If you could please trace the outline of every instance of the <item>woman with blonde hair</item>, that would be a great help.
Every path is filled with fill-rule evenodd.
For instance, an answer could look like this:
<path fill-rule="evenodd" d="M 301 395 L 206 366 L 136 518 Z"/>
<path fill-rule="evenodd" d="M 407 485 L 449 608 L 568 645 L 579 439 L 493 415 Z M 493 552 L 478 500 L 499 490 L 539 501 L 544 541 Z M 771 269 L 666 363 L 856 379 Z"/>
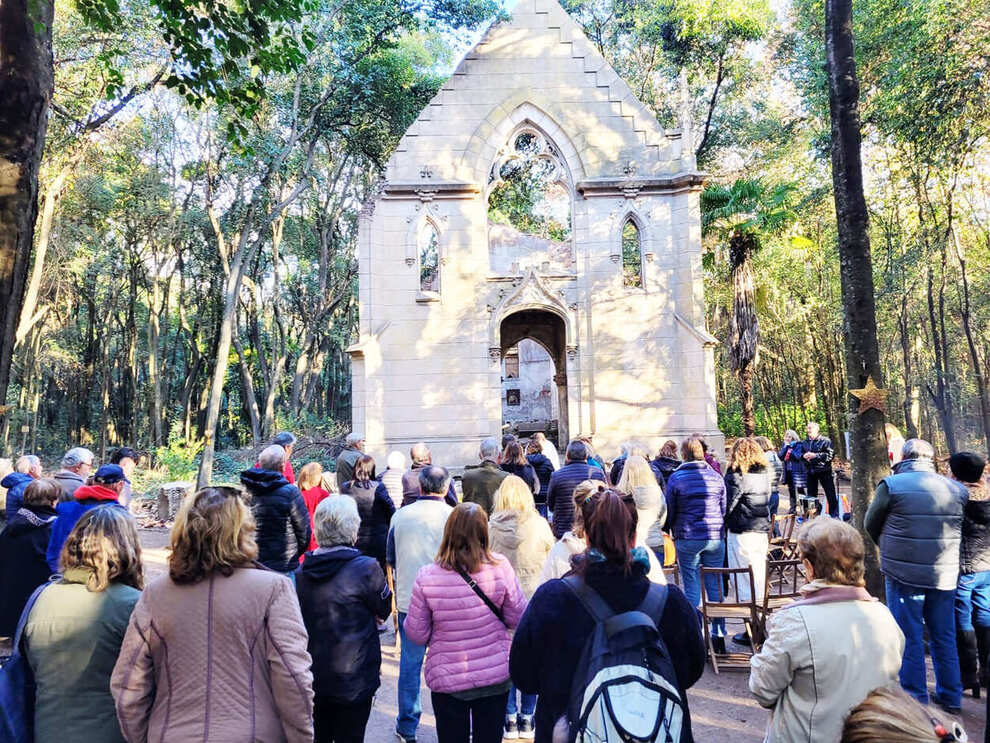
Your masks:
<path fill-rule="evenodd" d="M 84 513 L 66 539 L 59 557 L 61 577 L 42 588 L 28 614 L 21 645 L 36 681 L 35 738 L 36 743 L 119 743 L 126 738 L 115 712 L 111 688 L 111 674 L 118 659 L 122 639 L 144 583 L 140 547 L 133 518 L 120 507 L 97 506 Z"/>
<path fill-rule="evenodd" d="M 552 579 L 561 578 L 572 569 L 571 559 L 575 556 L 583 553 L 587 547 L 585 539 L 583 516 L 583 505 L 585 501 L 596 493 L 605 489 L 603 481 L 589 480 L 584 480 L 577 485 L 573 492 L 574 506 L 574 519 L 571 530 L 565 532 L 562 536 L 553 546 L 549 552 L 541 573 L 540 584 Z"/>
<path fill-rule="evenodd" d="M 311 551 L 317 548 L 317 544 L 313 520 L 315 510 L 319 503 L 331 494 L 323 486 L 323 468 L 319 462 L 309 462 L 301 469 L 297 483 L 303 497 L 310 518 L 312 534 L 307 551 Z"/>
<path fill-rule="evenodd" d="M 314 740 L 311 658 L 307 650 L 307 635 L 291 580 L 256 563 L 255 521 L 239 488 L 209 486 L 186 498 L 172 528 L 169 573 L 149 584 L 134 610 L 110 684 L 122 730 L 129 741 L 242 740 L 288 741 L 292 743 Z"/>
<path fill-rule="evenodd" d="M 477 503 L 467 502 L 458 505 L 448 517 L 436 561 L 420 569 L 413 586 L 409 609 L 403 624 L 404 634 L 414 643 L 428 646 L 425 664 L 425 680 L 431 691 L 439 743 L 463 743 L 470 738 L 476 743 L 499 743 L 503 737 L 503 725 L 510 684 L 508 663 L 512 629 L 516 627 L 526 606 L 526 599 L 508 559 L 490 549 L 487 515 Z"/>
<path fill-rule="evenodd" d="M 796 741 L 838 741 L 847 714 L 875 688 L 897 684 L 905 639 L 889 610 L 865 590 L 864 540 L 852 526 L 838 520 L 819 518 L 807 522 L 796 537 L 808 584 L 801 589 L 802 598 L 772 613 L 768 637 L 757 655 L 751 659 L 749 687 L 760 705 L 772 710 L 765 743 L 792 743 Z"/>
<path fill-rule="evenodd" d="M 840 743 L 950 743 L 969 740 L 959 723 L 949 721 L 946 725 L 930 716 L 925 707 L 902 690 L 895 688 L 881 687 L 874 690 L 857 706 L 850 712 L 844 724 Z"/>
<path fill-rule="evenodd" d="M 725 477 L 726 495 L 727 560 L 730 568 L 740 568 L 751 567 L 756 600 L 761 602 L 764 592 L 767 554 L 769 546 L 769 510 L 773 473 L 766 461 L 763 449 L 754 438 L 739 438 L 733 445 Z M 738 600 L 745 601 L 751 599 L 749 583 L 745 581 L 738 581 Z M 742 632 L 732 637 L 735 642 L 746 645 L 751 644 L 748 633 Z"/>
<path fill-rule="evenodd" d="M 638 514 L 636 545 L 648 547 L 657 557 L 662 565 L 664 558 L 664 547 L 662 526 L 666 518 L 666 501 L 652 469 L 642 456 L 629 455 L 627 459 L 617 486 L 619 491 L 633 496 Z"/>
<path fill-rule="evenodd" d="M 505 556 L 513 567 L 525 597 L 528 601 L 541 583 L 541 571 L 554 542 L 549 524 L 536 509 L 533 496 L 525 482 L 515 475 L 509 475 L 504 479 L 496 492 L 493 513 L 489 519 L 489 530 L 492 550 Z M 506 736 L 511 738 L 521 730 L 530 731 L 537 700 L 536 695 L 521 694 L 521 705 L 517 705 L 517 690 L 510 685 L 506 716 Z"/>

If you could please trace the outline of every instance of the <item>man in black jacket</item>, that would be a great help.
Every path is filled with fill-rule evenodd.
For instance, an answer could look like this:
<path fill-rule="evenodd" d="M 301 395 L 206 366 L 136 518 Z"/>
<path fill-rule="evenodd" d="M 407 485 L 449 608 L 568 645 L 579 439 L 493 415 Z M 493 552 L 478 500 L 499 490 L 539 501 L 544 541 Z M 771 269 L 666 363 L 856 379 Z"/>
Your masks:
<path fill-rule="evenodd" d="M 285 449 L 278 445 L 271 445 L 262 451 L 256 466 L 241 473 L 241 481 L 251 496 L 251 507 L 256 523 L 256 539 L 258 547 L 258 561 L 271 569 L 294 576 L 300 558 L 305 552 L 310 542 L 311 530 L 309 515 L 305 502 L 298 488 L 288 482 L 283 473 L 286 459 Z"/>
<path fill-rule="evenodd" d="M 598 480 L 604 483 L 605 479 L 603 471 L 597 467 L 588 464 L 588 448 L 581 440 L 574 440 L 568 445 L 565 456 L 565 465 L 551 475 L 548 491 L 547 504 L 552 514 L 552 528 L 555 538 L 559 539 L 572 528 L 574 517 L 574 488 L 584 480 Z"/>
<path fill-rule="evenodd" d="M 383 571 L 375 559 L 362 555 L 354 546 L 361 520 L 354 499 L 348 496 L 332 495 L 318 504 L 313 517 L 318 547 L 296 571 L 297 590 L 302 616 L 309 635 L 308 649 L 313 659 L 314 723 L 316 741 L 363 741 L 374 695 L 380 684 L 381 653 L 375 619 L 386 619 L 391 613 L 391 595 Z"/>
<path fill-rule="evenodd" d="M 807 424 L 807 438 L 802 443 L 803 458 L 807 475 L 807 486 L 808 496 L 813 499 L 817 499 L 819 482 L 824 489 L 828 505 L 829 515 L 833 518 L 839 518 L 839 508 L 836 494 L 832 463 L 834 456 L 834 448 L 832 442 L 826 437 L 820 435 L 820 428 L 817 422 L 812 421 Z"/>

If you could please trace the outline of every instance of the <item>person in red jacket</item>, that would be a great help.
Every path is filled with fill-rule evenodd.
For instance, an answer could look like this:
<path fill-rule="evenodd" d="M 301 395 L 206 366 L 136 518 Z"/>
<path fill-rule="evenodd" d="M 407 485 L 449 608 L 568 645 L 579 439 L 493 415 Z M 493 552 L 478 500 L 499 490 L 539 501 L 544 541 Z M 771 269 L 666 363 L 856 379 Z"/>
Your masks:
<path fill-rule="evenodd" d="M 323 468 L 319 462 L 310 462 L 301 469 L 298 486 L 302 493 L 310 518 L 313 531 L 308 550 L 312 551 L 318 548 L 315 531 L 314 514 L 319 503 L 331 494 L 322 487 L 323 475 Z"/>
<path fill-rule="evenodd" d="M 289 484 L 295 485 L 296 481 L 293 468 L 290 459 L 293 451 L 294 445 L 297 439 L 295 435 L 289 432 L 281 432 L 272 439 L 271 444 L 281 446 L 285 451 L 285 462 L 283 470 L 283 475 Z M 254 466 L 258 467 L 260 462 L 256 462 Z"/>

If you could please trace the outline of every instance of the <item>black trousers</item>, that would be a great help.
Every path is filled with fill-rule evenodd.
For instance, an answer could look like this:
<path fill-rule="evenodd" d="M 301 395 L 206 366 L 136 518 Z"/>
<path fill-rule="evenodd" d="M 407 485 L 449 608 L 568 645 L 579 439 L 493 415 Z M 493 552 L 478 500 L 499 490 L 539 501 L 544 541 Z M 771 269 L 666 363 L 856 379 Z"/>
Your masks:
<path fill-rule="evenodd" d="M 342 704 L 317 696 L 314 700 L 314 715 L 315 743 L 363 743 L 366 726 L 369 718 L 374 696 L 352 704 Z"/>
<path fill-rule="evenodd" d="M 839 518 L 839 509 L 834 480 L 833 472 L 831 468 L 823 472 L 816 473 L 808 472 L 807 476 L 808 480 L 808 495 L 813 498 L 817 498 L 818 494 L 819 481 L 824 489 L 828 505 L 829 515 L 833 518 Z"/>
<path fill-rule="evenodd" d="M 507 692 L 464 702 L 449 694 L 432 692 L 431 696 L 436 723 L 438 743 L 466 743 L 469 739 L 474 743 L 502 743 L 508 696 Z"/>

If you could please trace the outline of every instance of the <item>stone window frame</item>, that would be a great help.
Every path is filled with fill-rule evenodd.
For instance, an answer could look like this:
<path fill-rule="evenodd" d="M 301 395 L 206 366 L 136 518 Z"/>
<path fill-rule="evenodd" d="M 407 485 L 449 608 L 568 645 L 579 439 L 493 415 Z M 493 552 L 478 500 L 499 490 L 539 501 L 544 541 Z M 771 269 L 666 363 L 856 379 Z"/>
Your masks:
<path fill-rule="evenodd" d="M 649 222 L 638 208 L 633 207 L 621 211 L 611 241 L 612 248 L 610 254 L 611 260 L 617 264 L 617 271 L 619 275 L 621 289 L 628 293 L 646 293 L 649 288 L 649 278 L 648 265 L 654 262 L 656 255 L 653 243 L 654 236 L 648 226 Z M 622 248 L 625 225 L 630 221 L 634 224 L 639 233 L 641 268 L 641 287 L 625 285 L 623 269 L 623 255 Z"/>
<path fill-rule="evenodd" d="M 576 240 L 577 192 L 576 185 L 577 181 L 568 157 L 568 150 L 562 147 L 554 136 L 547 132 L 548 127 L 542 126 L 532 115 L 528 115 L 517 122 L 512 122 L 512 116 L 505 120 L 513 125 L 510 128 L 489 163 L 483 193 L 486 218 L 486 241 L 488 238 L 488 202 L 493 188 L 500 182 L 500 178 L 490 179 L 490 175 L 495 167 L 508 161 L 512 157 L 507 157 L 505 153 L 514 148 L 514 143 L 521 134 L 532 133 L 544 140 L 561 168 L 565 177 L 570 199 L 570 231 L 569 242 L 571 260 L 575 261 L 577 253 Z M 543 117 L 559 132 L 564 133 L 545 113 Z M 567 140 L 569 148 L 574 149 Z M 526 110 L 521 105 L 519 110 Z"/>
<path fill-rule="evenodd" d="M 444 226 L 445 219 L 439 219 L 427 210 L 416 218 L 411 220 L 406 242 L 406 265 L 415 268 L 416 302 L 421 303 L 439 302 L 443 291 L 444 281 L 444 267 L 447 263 L 447 241 Z M 421 252 L 419 239 L 423 231 L 427 226 L 431 226 L 435 230 L 438 240 L 438 253 L 439 291 L 423 291 L 420 282 L 420 268 Z"/>

